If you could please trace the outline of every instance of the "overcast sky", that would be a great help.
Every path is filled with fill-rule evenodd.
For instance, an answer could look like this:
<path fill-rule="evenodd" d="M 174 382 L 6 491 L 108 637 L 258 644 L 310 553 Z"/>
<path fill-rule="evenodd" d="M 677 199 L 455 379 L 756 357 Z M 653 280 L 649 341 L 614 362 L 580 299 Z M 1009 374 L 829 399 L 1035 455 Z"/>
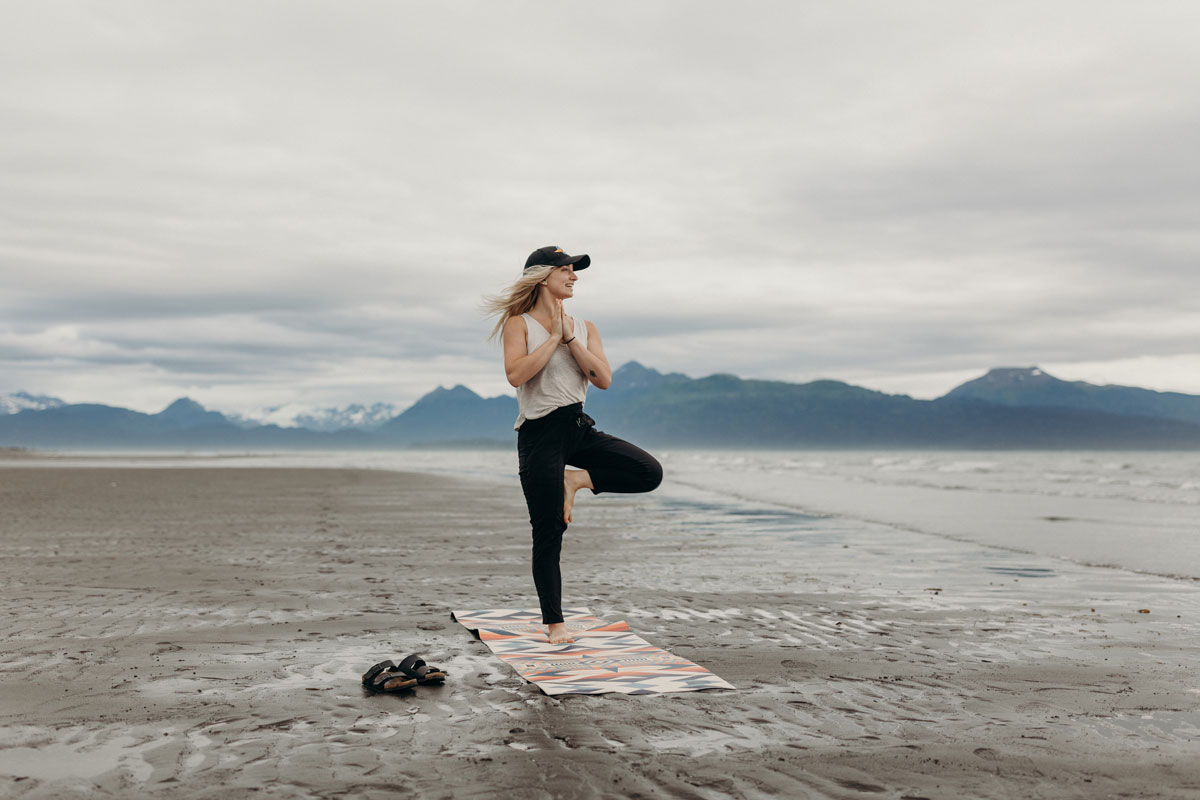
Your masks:
<path fill-rule="evenodd" d="M 324 406 L 384 400 L 406 405 L 437 385 L 465 384 L 485 395 L 511 393 L 479 302 L 518 276 L 527 253 L 547 243 L 593 256 L 567 309 L 597 324 L 614 367 L 633 359 L 663 371 L 804 381 L 824 377 L 930 398 L 994 366 L 1038 365 L 1061 377 L 1200 393 L 1200 5 L 1188 2 L 634 2 L 78 2 L 1 2 L 0 66 L 0 393 L 25 390 L 155 412 L 181 394 L 233 413 L 284 403 Z"/>

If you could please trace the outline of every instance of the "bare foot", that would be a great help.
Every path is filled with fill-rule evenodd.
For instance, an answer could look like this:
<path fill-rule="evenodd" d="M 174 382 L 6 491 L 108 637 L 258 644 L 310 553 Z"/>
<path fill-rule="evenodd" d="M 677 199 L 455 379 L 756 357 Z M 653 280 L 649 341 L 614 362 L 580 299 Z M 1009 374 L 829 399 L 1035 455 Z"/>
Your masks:
<path fill-rule="evenodd" d="M 553 644 L 568 643 L 575 641 L 567 630 L 565 623 L 555 623 L 548 626 L 549 643 Z"/>
<path fill-rule="evenodd" d="M 590 475 L 586 470 L 573 470 L 565 469 L 564 474 L 564 507 L 563 518 L 565 523 L 569 524 L 573 521 L 572 513 L 576 493 L 580 489 L 593 487 Z"/>

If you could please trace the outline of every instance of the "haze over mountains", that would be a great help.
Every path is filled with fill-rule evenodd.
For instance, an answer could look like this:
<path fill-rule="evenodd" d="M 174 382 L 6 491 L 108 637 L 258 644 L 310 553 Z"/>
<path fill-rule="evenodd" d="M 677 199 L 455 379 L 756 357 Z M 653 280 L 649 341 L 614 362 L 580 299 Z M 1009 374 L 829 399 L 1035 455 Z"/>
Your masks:
<path fill-rule="evenodd" d="M 855 447 L 1157 449 L 1200 449 L 1200 396 L 1059 380 L 1035 367 L 994 369 L 934 400 L 918 400 L 824 379 L 803 384 L 745 379 L 721 374 L 695 379 L 678 373 L 664 374 L 631 361 L 617 370 L 610 391 L 589 390 L 587 406 L 602 430 L 652 446 L 699 447 Z M 19 392 L 0 399 L 0 446 L 69 449 L 104 448 L 384 448 L 410 446 L 513 446 L 516 400 L 509 396 L 484 398 L 462 386 L 435 389 L 402 412 L 385 403 L 295 414 L 292 427 L 221 414 L 183 397 L 155 415 L 96 404 L 66 404 L 55 398 Z"/>
<path fill-rule="evenodd" d="M 21 391 L 6 395 L 0 395 L 0 414 L 13 414 L 26 409 L 41 410 L 39 409 L 58 407 L 66 404 L 60 399 L 43 395 L 34 395 Z"/>
<path fill-rule="evenodd" d="M 330 407 L 311 409 L 297 404 L 264 408 L 250 414 L 240 415 L 227 415 L 229 419 L 247 428 L 272 424 L 284 427 L 301 427 L 316 431 L 334 431 L 349 428 L 370 430 L 380 426 L 401 413 L 401 408 L 394 403 L 376 402 L 368 406 L 356 403 L 342 408 Z"/>

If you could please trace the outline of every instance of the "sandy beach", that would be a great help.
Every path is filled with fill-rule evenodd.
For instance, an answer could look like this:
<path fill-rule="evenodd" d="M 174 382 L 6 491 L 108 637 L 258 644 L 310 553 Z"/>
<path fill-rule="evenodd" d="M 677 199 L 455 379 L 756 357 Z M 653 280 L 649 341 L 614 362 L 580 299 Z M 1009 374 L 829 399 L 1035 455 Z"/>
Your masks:
<path fill-rule="evenodd" d="M 7 797 L 319 798 L 476 797 L 1190 798 L 1200 794 L 1200 587 L 1191 582 L 1074 564 L 886 527 L 751 505 L 708 504 L 674 494 L 581 499 L 564 549 L 565 599 L 610 621 L 625 620 L 645 638 L 711 670 L 738 688 L 733 692 L 548 697 L 518 677 L 449 617 L 453 608 L 535 606 L 528 564 L 529 524 L 519 491 L 493 483 L 381 470 L 175 467 L 59 467 L 13 458 L 0 467 L 0 545 L 5 655 L 0 676 L 0 795 Z M 449 682 L 396 697 L 364 693 L 358 677 L 371 663 L 412 652 L 449 670 Z"/>

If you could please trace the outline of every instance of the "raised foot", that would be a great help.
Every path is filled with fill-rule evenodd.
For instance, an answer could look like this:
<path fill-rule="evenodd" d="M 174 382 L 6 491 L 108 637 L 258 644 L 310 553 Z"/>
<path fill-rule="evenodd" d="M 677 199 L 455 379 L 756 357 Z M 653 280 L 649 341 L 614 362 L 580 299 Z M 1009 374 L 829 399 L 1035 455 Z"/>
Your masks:
<path fill-rule="evenodd" d="M 571 524 L 573 520 L 573 509 L 576 493 L 583 488 L 593 488 L 590 475 L 586 470 L 574 470 L 566 469 L 564 473 L 564 500 L 563 519 L 566 524 Z"/>
<path fill-rule="evenodd" d="M 555 623 L 548 626 L 549 643 L 554 644 L 569 643 L 575 641 L 567 629 L 564 623 Z"/>

